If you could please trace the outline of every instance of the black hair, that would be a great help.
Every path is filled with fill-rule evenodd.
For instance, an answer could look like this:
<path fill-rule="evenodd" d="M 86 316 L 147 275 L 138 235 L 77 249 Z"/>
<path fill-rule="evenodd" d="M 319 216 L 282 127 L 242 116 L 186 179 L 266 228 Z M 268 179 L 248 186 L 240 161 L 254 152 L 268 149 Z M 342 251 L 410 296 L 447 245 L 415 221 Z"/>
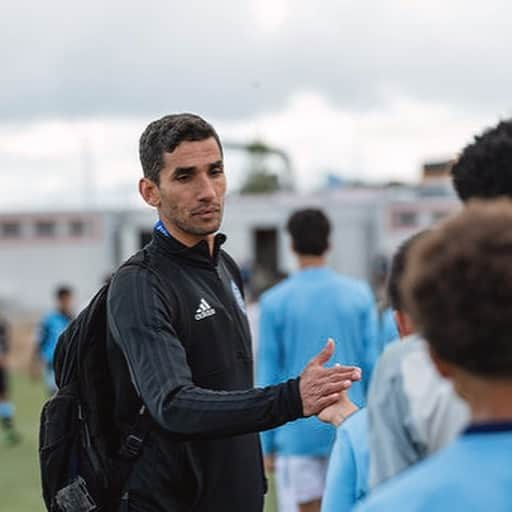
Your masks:
<path fill-rule="evenodd" d="M 61 285 L 56 288 L 55 293 L 55 297 L 60 300 L 61 299 L 65 297 L 70 296 L 73 294 L 73 290 L 70 286 L 66 285 Z"/>
<path fill-rule="evenodd" d="M 198 115 L 187 113 L 167 115 L 150 123 L 141 135 L 139 143 L 139 156 L 143 170 L 144 176 L 159 184 L 159 180 L 160 172 L 163 166 L 163 153 L 166 152 L 172 153 L 181 142 L 186 141 L 201 141 L 213 137 L 216 141 L 222 154 L 222 146 L 218 135 L 213 126 Z"/>
<path fill-rule="evenodd" d="M 473 198 L 490 199 L 502 196 L 512 197 L 512 120 L 507 120 L 475 137 L 473 142 L 466 146 L 452 168 L 453 185 L 461 200 L 466 201 Z"/>
<path fill-rule="evenodd" d="M 398 248 L 393 256 L 387 280 L 387 292 L 390 305 L 393 310 L 400 311 L 404 311 L 404 303 L 400 284 L 406 267 L 406 263 L 409 252 L 415 242 L 423 237 L 430 230 L 423 230 L 413 235 L 404 241 Z"/>
<path fill-rule="evenodd" d="M 291 236 L 294 251 L 302 255 L 323 255 L 329 247 L 330 222 L 326 215 L 319 209 L 310 208 L 296 211 L 290 217 L 287 224 L 287 229 Z"/>

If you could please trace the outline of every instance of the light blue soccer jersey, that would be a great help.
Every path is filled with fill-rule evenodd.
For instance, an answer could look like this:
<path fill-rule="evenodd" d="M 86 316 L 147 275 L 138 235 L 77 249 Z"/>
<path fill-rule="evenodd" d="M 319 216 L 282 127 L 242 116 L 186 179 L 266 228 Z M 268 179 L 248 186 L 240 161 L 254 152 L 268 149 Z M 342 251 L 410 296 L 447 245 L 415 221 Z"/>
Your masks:
<path fill-rule="evenodd" d="M 55 350 L 59 336 L 66 328 L 70 322 L 71 318 L 59 311 L 55 311 L 45 316 L 40 324 L 37 342 L 40 356 L 47 365 L 52 365 Z"/>
<path fill-rule="evenodd" d="M 358 501 L 366 497 L 368 481 L 368 466 L 369 458 L 367 424 L 367 413 L 365 407 L 352 415 L 337 429 L 337 434 L 330 458 L 327 474 L 325 491 L 322 501 L 321 512 L 350 512 Z"/>
<path fill-rule="evenodd" d="M 512 422 L 472 426 L 448 447 L 377 488 L 355 511 L 362 512 L 401 511 L 409 512 L 510 512 L 512 508 Z"/>
<path fill-rule="evenodd" d="M 335 353 L 329 364 L 339 363 L 363 367 L 363 382 L 354 382 L 348 394 L 359 407 L 365 404 L 365 388 L 378 342 L 376 310 L 372 293 L 365 283 L 340 275 L 324 266 L 301 270 L 265 293 L 260 302 L 259 334 L 257 367 L 258 385 L 263 386 L 274 384 L 300 375 L 308 361 L 324 347 L 328 338 L 332 337 L 336 343 Z M 334 440 L 336 430 L 314 417 L 295 421 L 277 429 L 262 434 L 264 453 L 277 453 L 281 455 L 303 455 L 328 456 Z"/>

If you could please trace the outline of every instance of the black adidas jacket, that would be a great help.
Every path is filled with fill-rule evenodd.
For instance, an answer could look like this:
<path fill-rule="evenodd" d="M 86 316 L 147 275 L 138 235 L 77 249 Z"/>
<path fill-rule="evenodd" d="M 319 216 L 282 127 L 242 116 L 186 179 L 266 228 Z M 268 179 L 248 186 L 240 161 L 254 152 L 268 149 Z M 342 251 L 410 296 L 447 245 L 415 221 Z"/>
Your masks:
<path fill-rule="evenodd" d="M 123 267 L 115 276 L 110 288 L 108 300 L 108 356 L 115 387 L 115 417 L 121 430 L 128 428 L 140 404 L 137 395 L 141 397 L 155 423 L 128 483 L 129 510 L 159 511 L 258 512 L 262 511 L 265 486 L 258 432 L 301 417 L 302 409 L 297 379 L 262 389 L 253 389 L 252 360 L 249 328 L 241 292 L 242 284 L 237 266 L 221 248 L 225 235 L 216 235 L 213 258 L 205 241 L 189 249 L 174 239 L 155 231 L 153 241 L 133 258 L 144 265 Z"/>

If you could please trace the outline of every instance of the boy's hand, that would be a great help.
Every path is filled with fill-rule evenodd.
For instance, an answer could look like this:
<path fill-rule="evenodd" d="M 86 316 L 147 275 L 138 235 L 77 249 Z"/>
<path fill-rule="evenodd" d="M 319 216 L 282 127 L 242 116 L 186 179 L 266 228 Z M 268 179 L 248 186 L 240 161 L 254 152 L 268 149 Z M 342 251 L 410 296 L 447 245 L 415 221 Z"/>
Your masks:
<path fill-rule="evenodd" d="M 342 391 L 340 400 L 324 409 L 318 414 L 318 418 L 325 423 L 329 423 L 337 427 L 343 423 L 348 417 L 359 409 L 349 398 L 347 391 Z"/>

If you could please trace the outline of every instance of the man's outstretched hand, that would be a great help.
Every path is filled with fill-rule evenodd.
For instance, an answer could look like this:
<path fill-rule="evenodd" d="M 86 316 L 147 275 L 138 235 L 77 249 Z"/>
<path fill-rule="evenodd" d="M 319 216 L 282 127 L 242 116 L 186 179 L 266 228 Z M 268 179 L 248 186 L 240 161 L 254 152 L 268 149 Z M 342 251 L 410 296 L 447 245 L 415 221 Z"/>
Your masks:
<path fill-rule="evenodd" d="M 311 416 L 316 414 L 339 401 L 342 396 L 341 393 L 350 387 L 353 381 L 361 380 L 361 370 L 353 366 L 345 366 L 337 365 L 331 368 L 324 368 L 323 365 L 332 357 L 334 350 L 334 341 L 330 338 L 323 350 L 308 363 L 301 376 L 299 386 L 304 416 Z"/>

